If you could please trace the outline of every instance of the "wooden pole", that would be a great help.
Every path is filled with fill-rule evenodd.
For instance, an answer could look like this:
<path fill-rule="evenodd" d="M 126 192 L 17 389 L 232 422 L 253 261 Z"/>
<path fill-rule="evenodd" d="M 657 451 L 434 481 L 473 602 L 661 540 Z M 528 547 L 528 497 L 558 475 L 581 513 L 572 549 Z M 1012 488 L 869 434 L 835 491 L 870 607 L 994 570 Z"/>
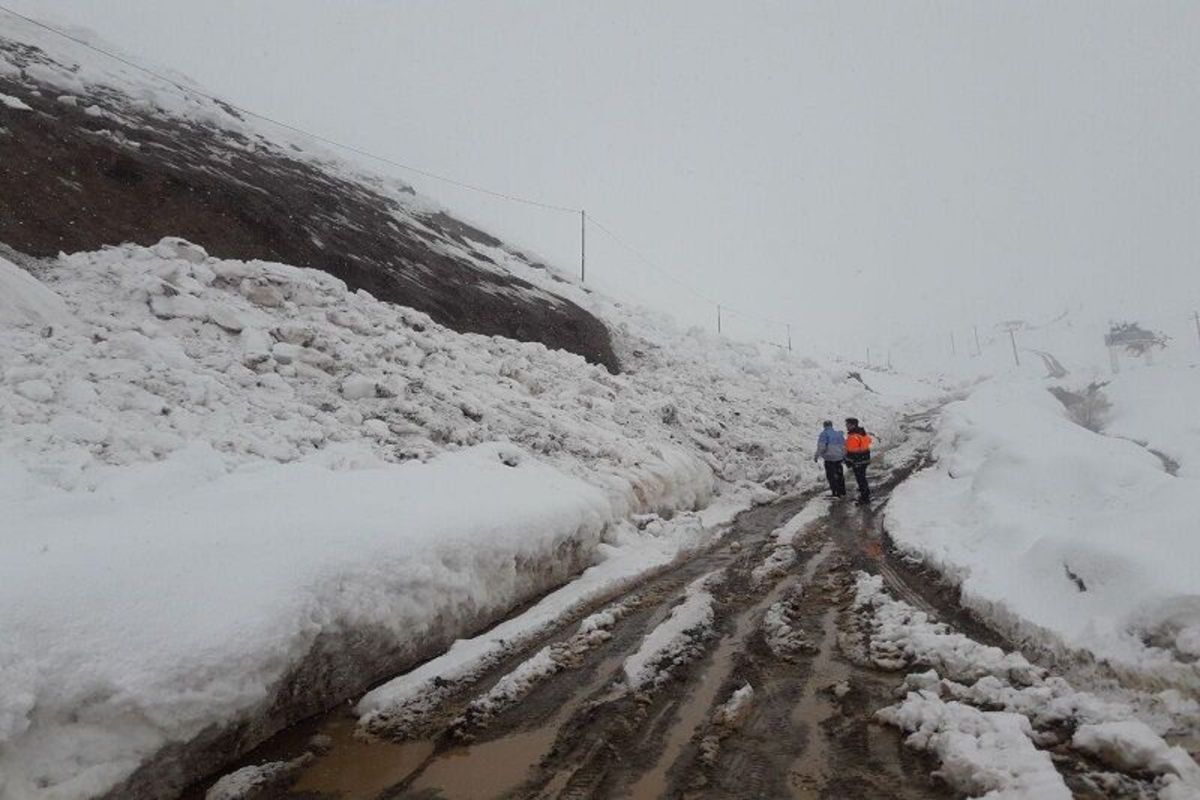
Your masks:
<path fill-rule="evenodd" d="M 580 231 L 581 235 L 581 252 L 580 261 L 581 283 L 586 282 L 586 211 L 581 209 L 581 227 Z"/>
<path fill-rule="evenodd" d="M 791 328 L 790 324 L 786 324 L 787 332 L 787 341 L 788 351 L 791 352 L 793 348 L 792 347 L 792 343 Z M 1198 331 L 1200 331 L 1200 320 L 1198 320 Z"/>
<path fill-rule="evenodd" d="M 1010 328 L 1008 332 L 1010 333 L 1010 339 L 1012 347 L 1012 352 L 1015 364 L 1019 366 L 1020 364 L 1017 346 L 1015 342 L 1015 334 L 1014 330 Z"/>
<path fill-rule="evenodd" d="M 974 336 L 976 347 L 976 355 L 979 356 L 981 355 L 981 349 L 977 326 L 973 326 Z"/>
<path fill-rule="evenodd" d="M 950 339 L 952 351 L 952 356 L 957 356 L 956 347 L 956 343 L 954 333 L 952 330 L 950 333 Z"/>
<path fill-rule="evenodd" d="M 717 306 L 717 326 L 718 334 L 722 333 L 722 324 L 721 307 L 719 303 Z"/>

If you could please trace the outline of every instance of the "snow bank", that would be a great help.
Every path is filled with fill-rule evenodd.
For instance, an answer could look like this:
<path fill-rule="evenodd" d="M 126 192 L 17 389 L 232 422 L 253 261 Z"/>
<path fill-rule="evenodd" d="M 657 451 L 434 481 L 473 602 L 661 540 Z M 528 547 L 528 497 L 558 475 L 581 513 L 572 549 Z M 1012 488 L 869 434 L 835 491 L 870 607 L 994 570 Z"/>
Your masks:
<path fill-rule="evenodd" d="M 682 514 L 670 521 L 654 520 L 640 529 L 629 523 L 618 524 L 597 548 L 600 562 L 566 585 L 544 597 L 531 608 L 470 639 L 459 640 L 443 654 L 367 693 L 356 705 L 361 727 L 369 733 L 406 737 L 418 730 L 445 699 L 466 684 L 474 681 L 508 655 L 528 645 L 583 608 L 617 592 L 643 576 L 668 565 L 715 540 L 741 503 L 715 505 L 699 514 Z M 513 679 L 497 685 L 501 695 L 485 698 L 478 712 L 485 716 L 491 708 L 551 671 L 552 650 L 548 649 L 544 655 L 535 655 L 527 669 L 519 669 Z M 625 610 L 613 607 L 582 620 L 576 644 L 589 643 L 618 620 Z"/>
<path fill-rule="evenodd" d="M 11 797 L 34 796 L 34 787 L 52 786 L 59 797 L 88 796 L 167 742 L 185 741 L 216 720 L 231 719 L 270 699 L 276 685 L 322 635 L 351 630 L 385 631 L 399 649 L 437 633 L 446 621 L 488 617 L 568 574 L 553 564 L 579 562 L 570 552 L 590 552 L 599 542 L 611 513 L 602 492 L 530 458 L 508 466 L 511 447 L 487 443 L 420 463 L 390 466 L 354 450 L 327 454 L 325 458 L 225 472 L 212 448 L 196 444 L 157 464 L 121 474 L 88 493 L 50 492 L 37 500 L 6 504 L 5 558 L 0 561 L 0 620 L 5 650 L 0 765 Z"/>
<path fill-rule="evenodd" d="M 887 526 L 898 547 L 929 561 L 961 583 L 964 601 L 1020 636 L 1031 636 L 1048 646 L 1086 649 L 1125 668 L 1136 669 L 1183 688 L 1200 686 L 1200 675 L 1188 636 L 1200 619 L 1200 545 L 1195 526 L 1200 488 L 1193 479 L 1168 475 L 1157 458 L 1134 443 L 1094 433 L 1070 421 L 1060 403 L 1039 383 L 986 384 L 965 400 L 945 408 L 936 439 L 937 466 L 897 488 L 887 512 Z"/>

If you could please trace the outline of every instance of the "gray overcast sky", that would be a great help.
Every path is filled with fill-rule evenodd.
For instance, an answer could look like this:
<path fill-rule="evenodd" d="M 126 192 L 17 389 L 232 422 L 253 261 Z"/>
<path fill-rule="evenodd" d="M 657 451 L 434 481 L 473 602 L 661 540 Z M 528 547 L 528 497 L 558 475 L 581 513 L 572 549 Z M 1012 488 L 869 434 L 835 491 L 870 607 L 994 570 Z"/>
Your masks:
<path fill-rule="evenodd" d="M 172 66 L 234 102 L 391 157 L 483 185 L 587 209 L 703 294 L 799 324 L 798 337 L 855 348 L 918 332 L 944 342 L 945 329 L 1017 316 L 1042 317 L 1080 300 L 1101 313 L 1181 315 L 1200 300 L 1200 2 L 891 2 L 506 2 L 259 0 L 7 0 L 20 9 L 82 24 L 147 62 Z M 577 219 L 506 204 L 402 174 L 424 192 L 568 268 L 577 261 Z M 713 311 L 642 269 L 598 234 L 589 238 L 589 271 L 609 292 L 669 309 L 688 322 L 711 322 Z"/>

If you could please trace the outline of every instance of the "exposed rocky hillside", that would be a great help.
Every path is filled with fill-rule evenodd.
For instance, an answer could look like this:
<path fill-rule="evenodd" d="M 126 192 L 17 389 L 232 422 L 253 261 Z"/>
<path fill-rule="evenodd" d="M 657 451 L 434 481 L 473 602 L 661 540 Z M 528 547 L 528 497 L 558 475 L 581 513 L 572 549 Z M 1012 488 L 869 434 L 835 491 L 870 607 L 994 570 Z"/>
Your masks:
<path fill-rule="evenodd" d="M 374 296 L 425 311 L 438 322 L 459 331 L 505 336 L 571 351 L 614 371 L 619 367 L 605 326 L 582 308 L 543 287 L 560 279 L 546 266 L 416 196 L 406 185 L 360 176 L 331 159 L 321 159 L 275 135 L 265 136 L 234 110 L 171 83 L 158 80 L 6 17 L 0 36 L 0 240 L 26 254 L 48 256 L 130 242 L 151 244 L 168 235 L 187 237 L 219 257 L 270 260 L 325 270 Z"/>

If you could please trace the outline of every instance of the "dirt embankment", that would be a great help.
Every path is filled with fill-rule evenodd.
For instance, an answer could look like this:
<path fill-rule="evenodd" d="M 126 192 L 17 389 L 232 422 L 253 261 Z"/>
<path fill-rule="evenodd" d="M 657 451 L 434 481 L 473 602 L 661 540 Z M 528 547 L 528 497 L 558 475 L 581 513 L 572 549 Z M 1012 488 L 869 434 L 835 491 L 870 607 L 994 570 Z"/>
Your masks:
<path fill-rule="evenodd" d="M 353 179 L 257 137 L 160 112 L 155 113 L 114 91 L 89 87 L 84 96 L 37 82 L 47 65 L 64 68 L 41 49 L 0 37 L 0 54 L 23 70 L 16 75 L 0 73 L 0 93 L 20 99 L 30 111 L 0 104 L 0 241 L 29 255 L 48 256 L 128 242 L 152 244 L 165 236 L 182 236 L 222 258 L 270 260 L 325 270 L 379 298 L 423 310 L 440 323 L 459 331 L 504 336 L 574 352 L 615 372 L 619 367 L 606 326 L 578 305 L 536 287 L 498 267 L 483 250 L 503 246 L 499 240 L 444 213 L 401 205 L 384 187 Z M 509 251 L 532 269 L 547 269 L 521 253 Z"/>

